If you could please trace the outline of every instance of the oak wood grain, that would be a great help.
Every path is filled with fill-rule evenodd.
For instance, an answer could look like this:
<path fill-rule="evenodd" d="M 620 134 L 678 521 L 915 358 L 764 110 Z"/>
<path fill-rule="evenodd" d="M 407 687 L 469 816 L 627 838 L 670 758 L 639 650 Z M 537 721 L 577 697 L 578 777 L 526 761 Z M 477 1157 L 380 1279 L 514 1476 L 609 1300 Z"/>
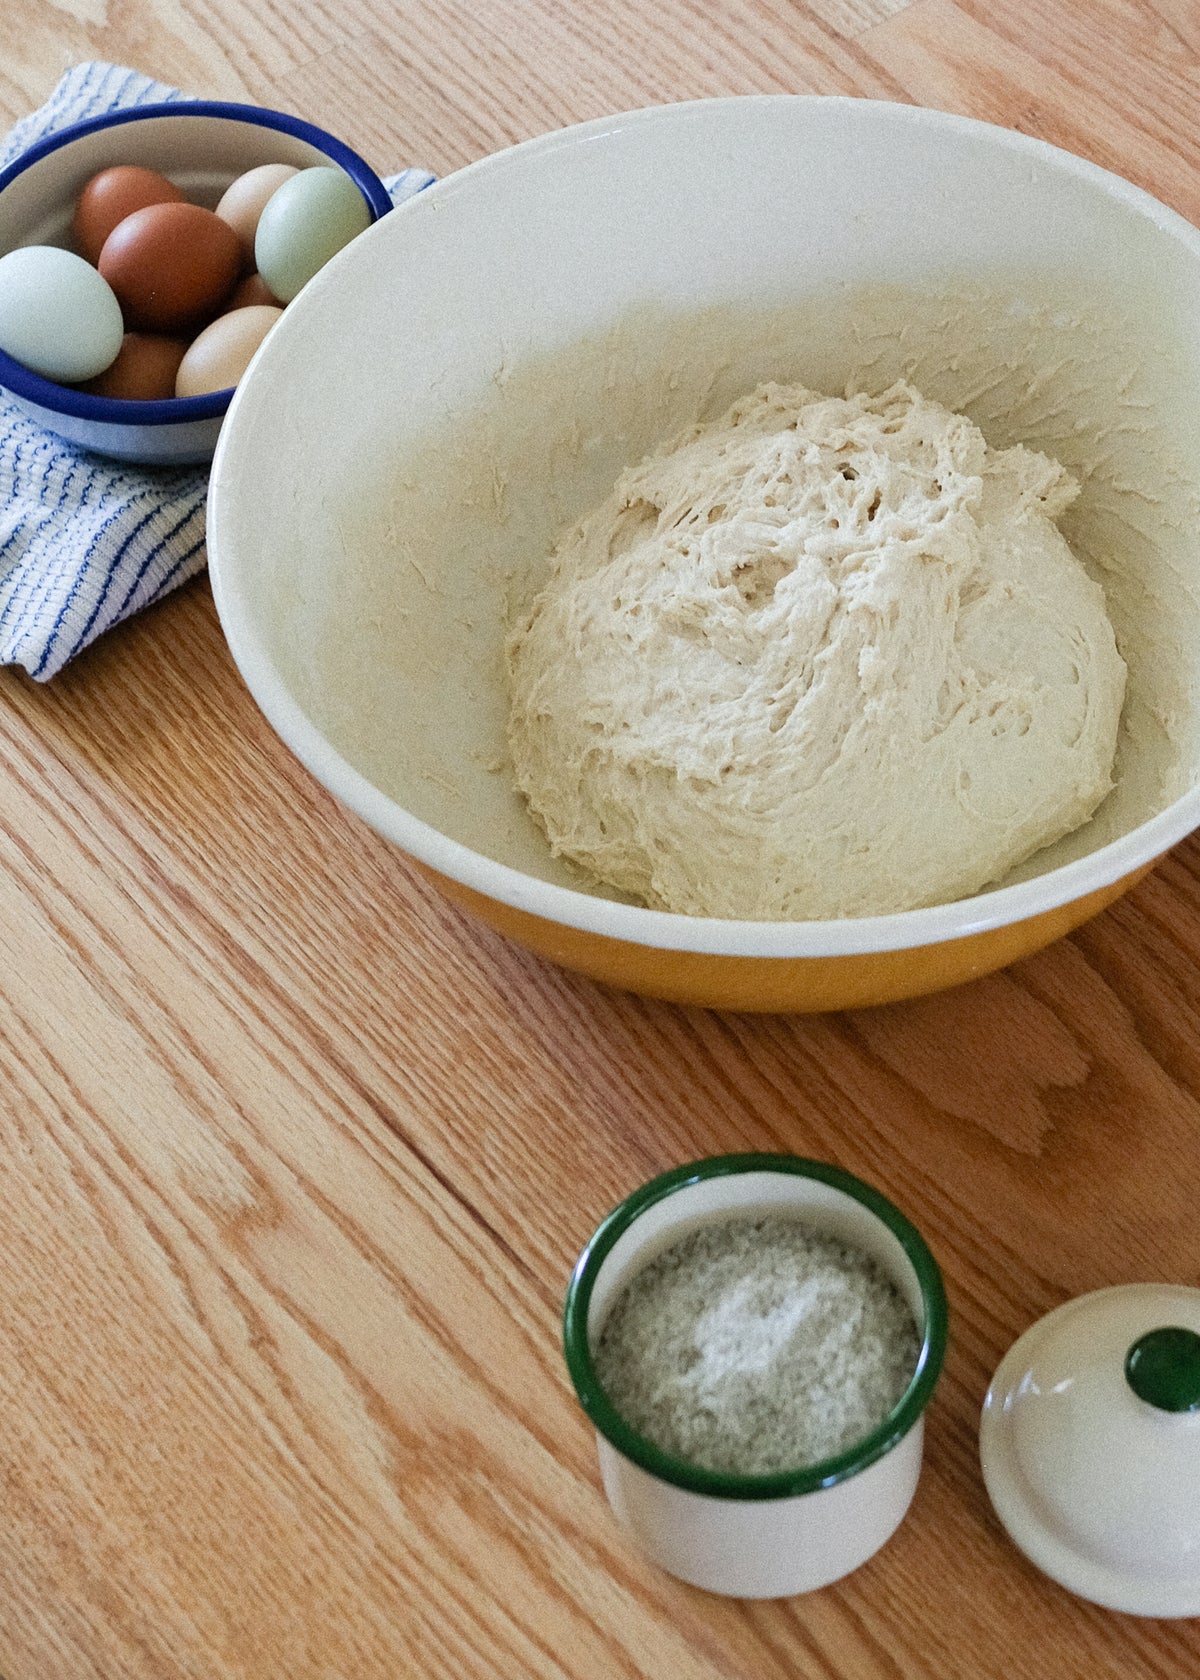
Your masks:
<path fill-rule="evenodd" d="M 977 1412 L 998 1357 L 1030 1320 L 1073 1293 L 1135 1278 L 1200 1283 L 1200 843 L 1187 841 L 1127 899 L 1065 941 L 999 976 L 911 1005 L 811 1019 L 724 1017 L 609 993 L 527 956 L 454 911 L 400 856 L 329 800 L 275 739 L 239 683 L 202 579 L 97 645 L 46 688 L 0 673 L 0 1670 L 12 1680 L 785 1680 L 1175 1680 L 1200 1672 L 1198 1626 L 1114 1616 L 1074 1600 L 1023 1563 L 991 1515 L 977 1468 Z M 301 113 L 343 135 L 382 170 L 421 162 L 441 172 L 543 129 L 647 102 L 756 91 L 840 92 L 932 104 L 1034 132 L 1128 175 L 1189 216 L 1200 217 L 1200 21 L 1190 0 L 511 0 L 9 0 L 0 11 L 0 114 L 10 121 L 43 100 L 67 63 L 92 56 L 127 63 L 204 96 L 252 99 Z M 954 1319 L 947 1371 L 929 1415 L 926 1467 L 913 1510 L 892 1543 L 844 1584 L 781 1604 L 731 1604 L 688 1589 L 643 1566 L 611 1519 L 559 1354 L 558 1317 L 569 1265 L 603 1212 L 647 1175 L 686 1159 L 738 1148 L 783 1148 L 839 1161 L 894 1196 L 925 1231 L 946 1272 Z"/>

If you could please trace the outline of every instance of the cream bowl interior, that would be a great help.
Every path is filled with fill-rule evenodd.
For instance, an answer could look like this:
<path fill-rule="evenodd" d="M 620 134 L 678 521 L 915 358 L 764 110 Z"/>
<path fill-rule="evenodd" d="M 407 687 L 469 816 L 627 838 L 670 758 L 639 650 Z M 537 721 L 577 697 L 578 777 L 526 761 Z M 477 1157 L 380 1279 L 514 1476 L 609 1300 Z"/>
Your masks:
<path fill-rule="evenodd" d="M 1152 198 L 1097 167 L 1020 134 L 921 108 L 838 98 L 768 96 L 657 107 L 546 135 L 450 176 L 369 230 L 312 282 L 272 334 L 236 393 L 217 451 L 210 498 L 209 550 L 218 607 L 238 665 L 277 731 L 330 789 L 413 856 L 475 890 L 562 923 L 658 947 L 762 956 L 823 955 L 923 945 L 1027 917 L 1106 885 L 1156 856 L 1200 822 L 1200 234 Z M 1114 791 L 1089 823 L 988 892 L 951 905 L 853 921 L 772 925 L 672 916 L 608 898 L 551 855 L 507 771 L 503 642 L 510 620 L 540 584 L 556 535 L 609 489 L 618 472 L 666 436 L 765 379 L 799 380 L 819 390 L 882 389 L 899 376 L 976 420 L 994 445 L 1022 442 L 1058 457 L 1084 484 L 1063 530 L 1102 585 L 1130 675 Z"/>

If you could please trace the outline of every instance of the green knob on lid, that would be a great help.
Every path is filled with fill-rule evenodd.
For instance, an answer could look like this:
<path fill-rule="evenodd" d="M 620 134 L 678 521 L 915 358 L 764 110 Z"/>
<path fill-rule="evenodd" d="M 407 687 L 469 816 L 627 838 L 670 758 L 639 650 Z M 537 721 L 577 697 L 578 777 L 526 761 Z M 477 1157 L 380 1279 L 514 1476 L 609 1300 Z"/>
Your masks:
<path fill-rule="evenodd" d="M 1165 1326 L 1147 1332 L 1129 1348 L 1125 1361 L 1125 1377 L 1138 1398 L 1161 1410 L 1176 1413 L 1200 1411 L 1200 1334 L 1191 1329 L 1175 1326 Z"/>

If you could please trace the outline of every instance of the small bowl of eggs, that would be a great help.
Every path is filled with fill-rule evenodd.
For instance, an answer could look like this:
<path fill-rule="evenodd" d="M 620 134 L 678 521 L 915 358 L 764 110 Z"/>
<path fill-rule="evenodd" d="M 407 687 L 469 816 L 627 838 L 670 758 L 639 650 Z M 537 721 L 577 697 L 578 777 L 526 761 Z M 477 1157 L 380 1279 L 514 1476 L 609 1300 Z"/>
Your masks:
<path fill-rule="evenodd" d="M 392 207 L 386 187 L 360 156 L 330 134 L 287 114 L 233 102 L 170 102 L 121 111 L 80 122 L 36 144 L 0 174 L 0 388 L 20 411 L 60 439 L 113 458 L 146 464 L 183 465 L 209 462 L 233 390 L 271 328 L 317 268 Z"/>

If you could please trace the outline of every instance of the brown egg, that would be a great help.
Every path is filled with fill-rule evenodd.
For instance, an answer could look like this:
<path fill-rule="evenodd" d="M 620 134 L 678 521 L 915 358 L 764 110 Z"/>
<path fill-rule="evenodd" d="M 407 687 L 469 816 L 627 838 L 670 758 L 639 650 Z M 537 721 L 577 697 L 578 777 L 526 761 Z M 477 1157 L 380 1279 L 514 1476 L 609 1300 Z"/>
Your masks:
<path fill-rule="evenodd" d="M 118 298 L 128 329 L 170 334 L 189 333 L 214 314 L 237 282 L 243 250 L 235 232 L 211 211 L 189 203 L 163 203 L 136 210 L 112 230 L 101 252 L 97 267 Z"/>
<path fill-rule="evenodd" d="M 174 397 L 176 374 L 189 345 L 185 340 L 133 332 L 125 334 L 116 359 L 103 373 L 80 385 L 79 389 L 99 396 L 132 400 L 164 400 Z"/>
<path fill-rule="evenodd" d="M 244 278 L 223 305 L 222 313 L 227 313 L 237 308 L 260 306 L 282 307 L 280 301 L 270 290 L 260 275 L 255 271 Z"/>
<path fill-rule="evenodd" d="M 281 307 L 252 306 L 219 316 L 193 341 L 180 365 L 176 379 L 175 395 L 187 398 L 236 386 L 254 354 L 282 313 Z"/>
<path fill-rule="evenodd" d="M 72 235 L 78 252 L 90 263 L 96 264 L 107 237 L 120 221 L 135 211 L 154 204 L 185 201 L 185 193 L 157 171 L 134 165 L 120 165 L 101 171 L 86 183 L 77 200 L 72 223 Z"/>

